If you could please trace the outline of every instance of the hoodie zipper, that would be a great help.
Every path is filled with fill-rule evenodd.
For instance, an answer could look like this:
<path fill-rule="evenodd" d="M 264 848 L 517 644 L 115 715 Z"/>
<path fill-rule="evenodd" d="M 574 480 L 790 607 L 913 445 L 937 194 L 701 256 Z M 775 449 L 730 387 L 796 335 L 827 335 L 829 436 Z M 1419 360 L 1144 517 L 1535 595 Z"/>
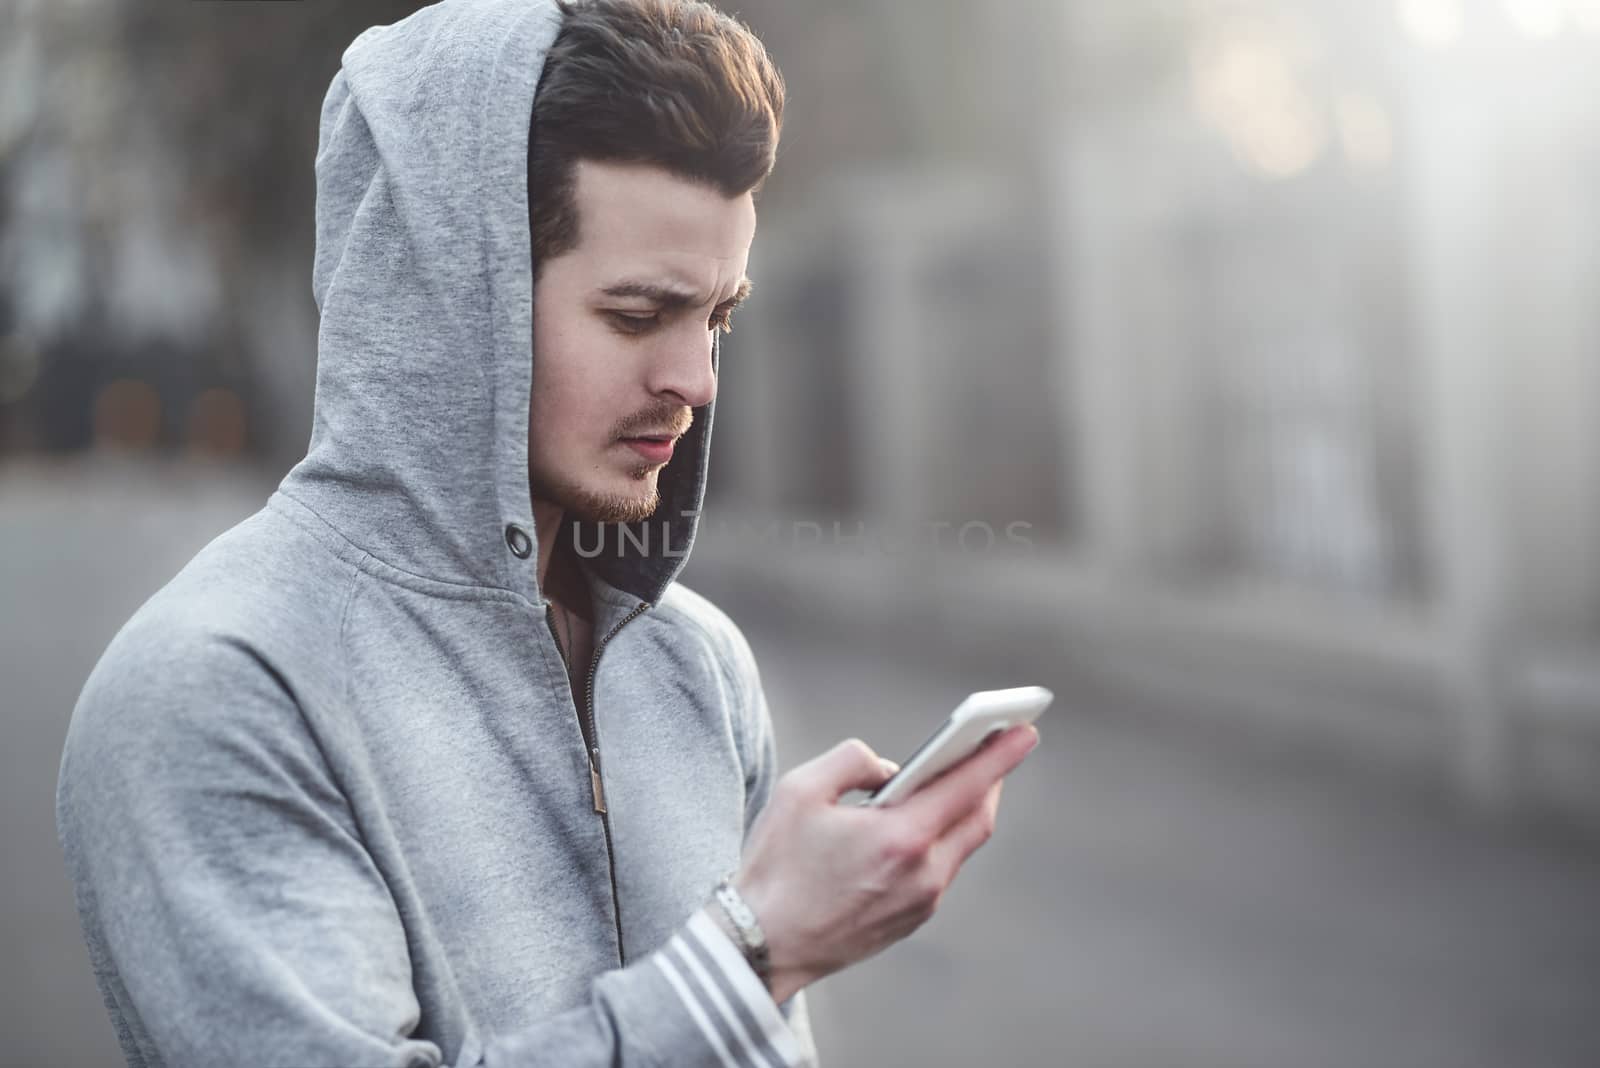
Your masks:
<path fill-rule="evenodd" d="M 577 708 L 580 730 L 586 746 L 589 765 L 592 802 L 594 811 L 601 816 L 608 861 L 619 966 L 626 964 L 620 919 L 620 900 L 617 883 L 616 864 L 608 811 L 601 772 L 601 757 L 595 725 L 593 697 L 594 683 L 600 657 L 606 645 L 625 626 L 649 607 L 648 602 L 641 602 L 597 643 L 591 658 L 585 685 L 583 708 Z M 555 627 L 551 607 L 547 604 L 547 624 L 561 649 L 560 639 Z"/>

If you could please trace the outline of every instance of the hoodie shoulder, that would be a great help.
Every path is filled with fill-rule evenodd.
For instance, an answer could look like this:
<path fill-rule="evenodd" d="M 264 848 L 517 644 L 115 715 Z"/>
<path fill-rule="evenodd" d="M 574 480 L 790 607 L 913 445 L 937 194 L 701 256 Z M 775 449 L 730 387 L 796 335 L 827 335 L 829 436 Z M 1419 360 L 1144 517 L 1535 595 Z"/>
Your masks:
<path fill-rule="evenodd" d="M 745 690 L 756 684 L 757 668 L 753 652 L 741 629 L 726 613 L 710 600 L 679 582 L 672 582 L 656 607 L 663 621 L 686 628 L 708 646 L 718 659 L 729 679 L 739 690 Z"/>
<path fill-rule="evenodd" d="M 219 536 L 135 613 L 114 637 L 88 677 L 70 718 L 55 795 L 58 831 L 72 872 L 85 879 L 95 851 L 119 836 L 143 835 L 168 843 L 199 818 L 196 808 L 217 809 L 230 799 L 267 796 L 287 784 L 331 811 L 340 811 L 308 707 L 338 708 L 345 692 L 340 618 L 360 573 L 353 564 L 330 553 L 310 534 L 269 507 Z"/>
<path fill-rule="evenodd" d="M 351 563 L 331 553 L 309 532 L 266 508 L 216 538 L 134 613 L 109 644 L 86 681 L 74 713 L 68 748 L 102 734 L 105 742 L 134 744 L 137 737 L 161 736 L 177 742 L 205 730 L 200 720 L 227 718 L 249 703 L 294 714 L 296 704 L 340 687 L 342 614 L 360 571 Z"/>

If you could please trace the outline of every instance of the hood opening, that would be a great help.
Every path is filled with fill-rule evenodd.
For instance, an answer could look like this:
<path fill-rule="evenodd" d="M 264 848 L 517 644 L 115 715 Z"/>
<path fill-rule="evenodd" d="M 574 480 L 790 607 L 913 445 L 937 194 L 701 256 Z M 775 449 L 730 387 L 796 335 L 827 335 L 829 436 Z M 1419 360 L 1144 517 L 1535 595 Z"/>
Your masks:
<path fill-rule="evenodd" d="M 529 404 L 533 365 L 531 236 L 528 223 L 527 148 L 538 80 L 562 18 L 554 0 L 444 0 L 394 24 L 365 30 L 346 50 L 323 103 L 316 161 L 316 247 L 312 285 L 320 313 L 313 429 L 307 455 L 285 478 L 279 490 L 311 509 L 354 544 L 400 571 L 451 585 L 504 589 L 537 603 L 536 553 L 520 558 L 506 543 L 509 525 L 535 536 L 527 466 Z M 569 521 L 567 534 L 594 575 L 632 597 L 654 604 L 685 565 L 704 495 L 713 405 L 706 405 L 660 477 L 661 506 L 650 519 L 625 527 Z"/>

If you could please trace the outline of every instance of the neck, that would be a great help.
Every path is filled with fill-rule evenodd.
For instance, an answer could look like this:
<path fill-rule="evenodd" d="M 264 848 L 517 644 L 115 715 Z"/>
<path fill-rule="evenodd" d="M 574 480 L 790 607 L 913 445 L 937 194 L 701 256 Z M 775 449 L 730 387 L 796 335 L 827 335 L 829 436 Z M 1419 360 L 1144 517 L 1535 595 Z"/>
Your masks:
<path fill-rule="evenodd" d="M 551 595 L 548 581 L 553 553 L 565 510 L 559 505 L 535 499 L 532 503 L 537 551 L 537 580 L 539 588 L 547 598 Z"/>

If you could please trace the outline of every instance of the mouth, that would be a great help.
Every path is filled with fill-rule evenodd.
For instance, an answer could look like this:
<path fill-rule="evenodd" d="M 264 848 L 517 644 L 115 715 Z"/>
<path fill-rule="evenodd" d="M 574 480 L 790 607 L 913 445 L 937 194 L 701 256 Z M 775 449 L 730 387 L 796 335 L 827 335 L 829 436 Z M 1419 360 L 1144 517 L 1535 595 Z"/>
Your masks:
<path fill-rule="evenodd" d="M 671 434 L 657 434 L 631 437 L 621 439 L 622 443 L 626 444 L 652 463 L 664 464 L 671 459 L 677 438 Z"/>

